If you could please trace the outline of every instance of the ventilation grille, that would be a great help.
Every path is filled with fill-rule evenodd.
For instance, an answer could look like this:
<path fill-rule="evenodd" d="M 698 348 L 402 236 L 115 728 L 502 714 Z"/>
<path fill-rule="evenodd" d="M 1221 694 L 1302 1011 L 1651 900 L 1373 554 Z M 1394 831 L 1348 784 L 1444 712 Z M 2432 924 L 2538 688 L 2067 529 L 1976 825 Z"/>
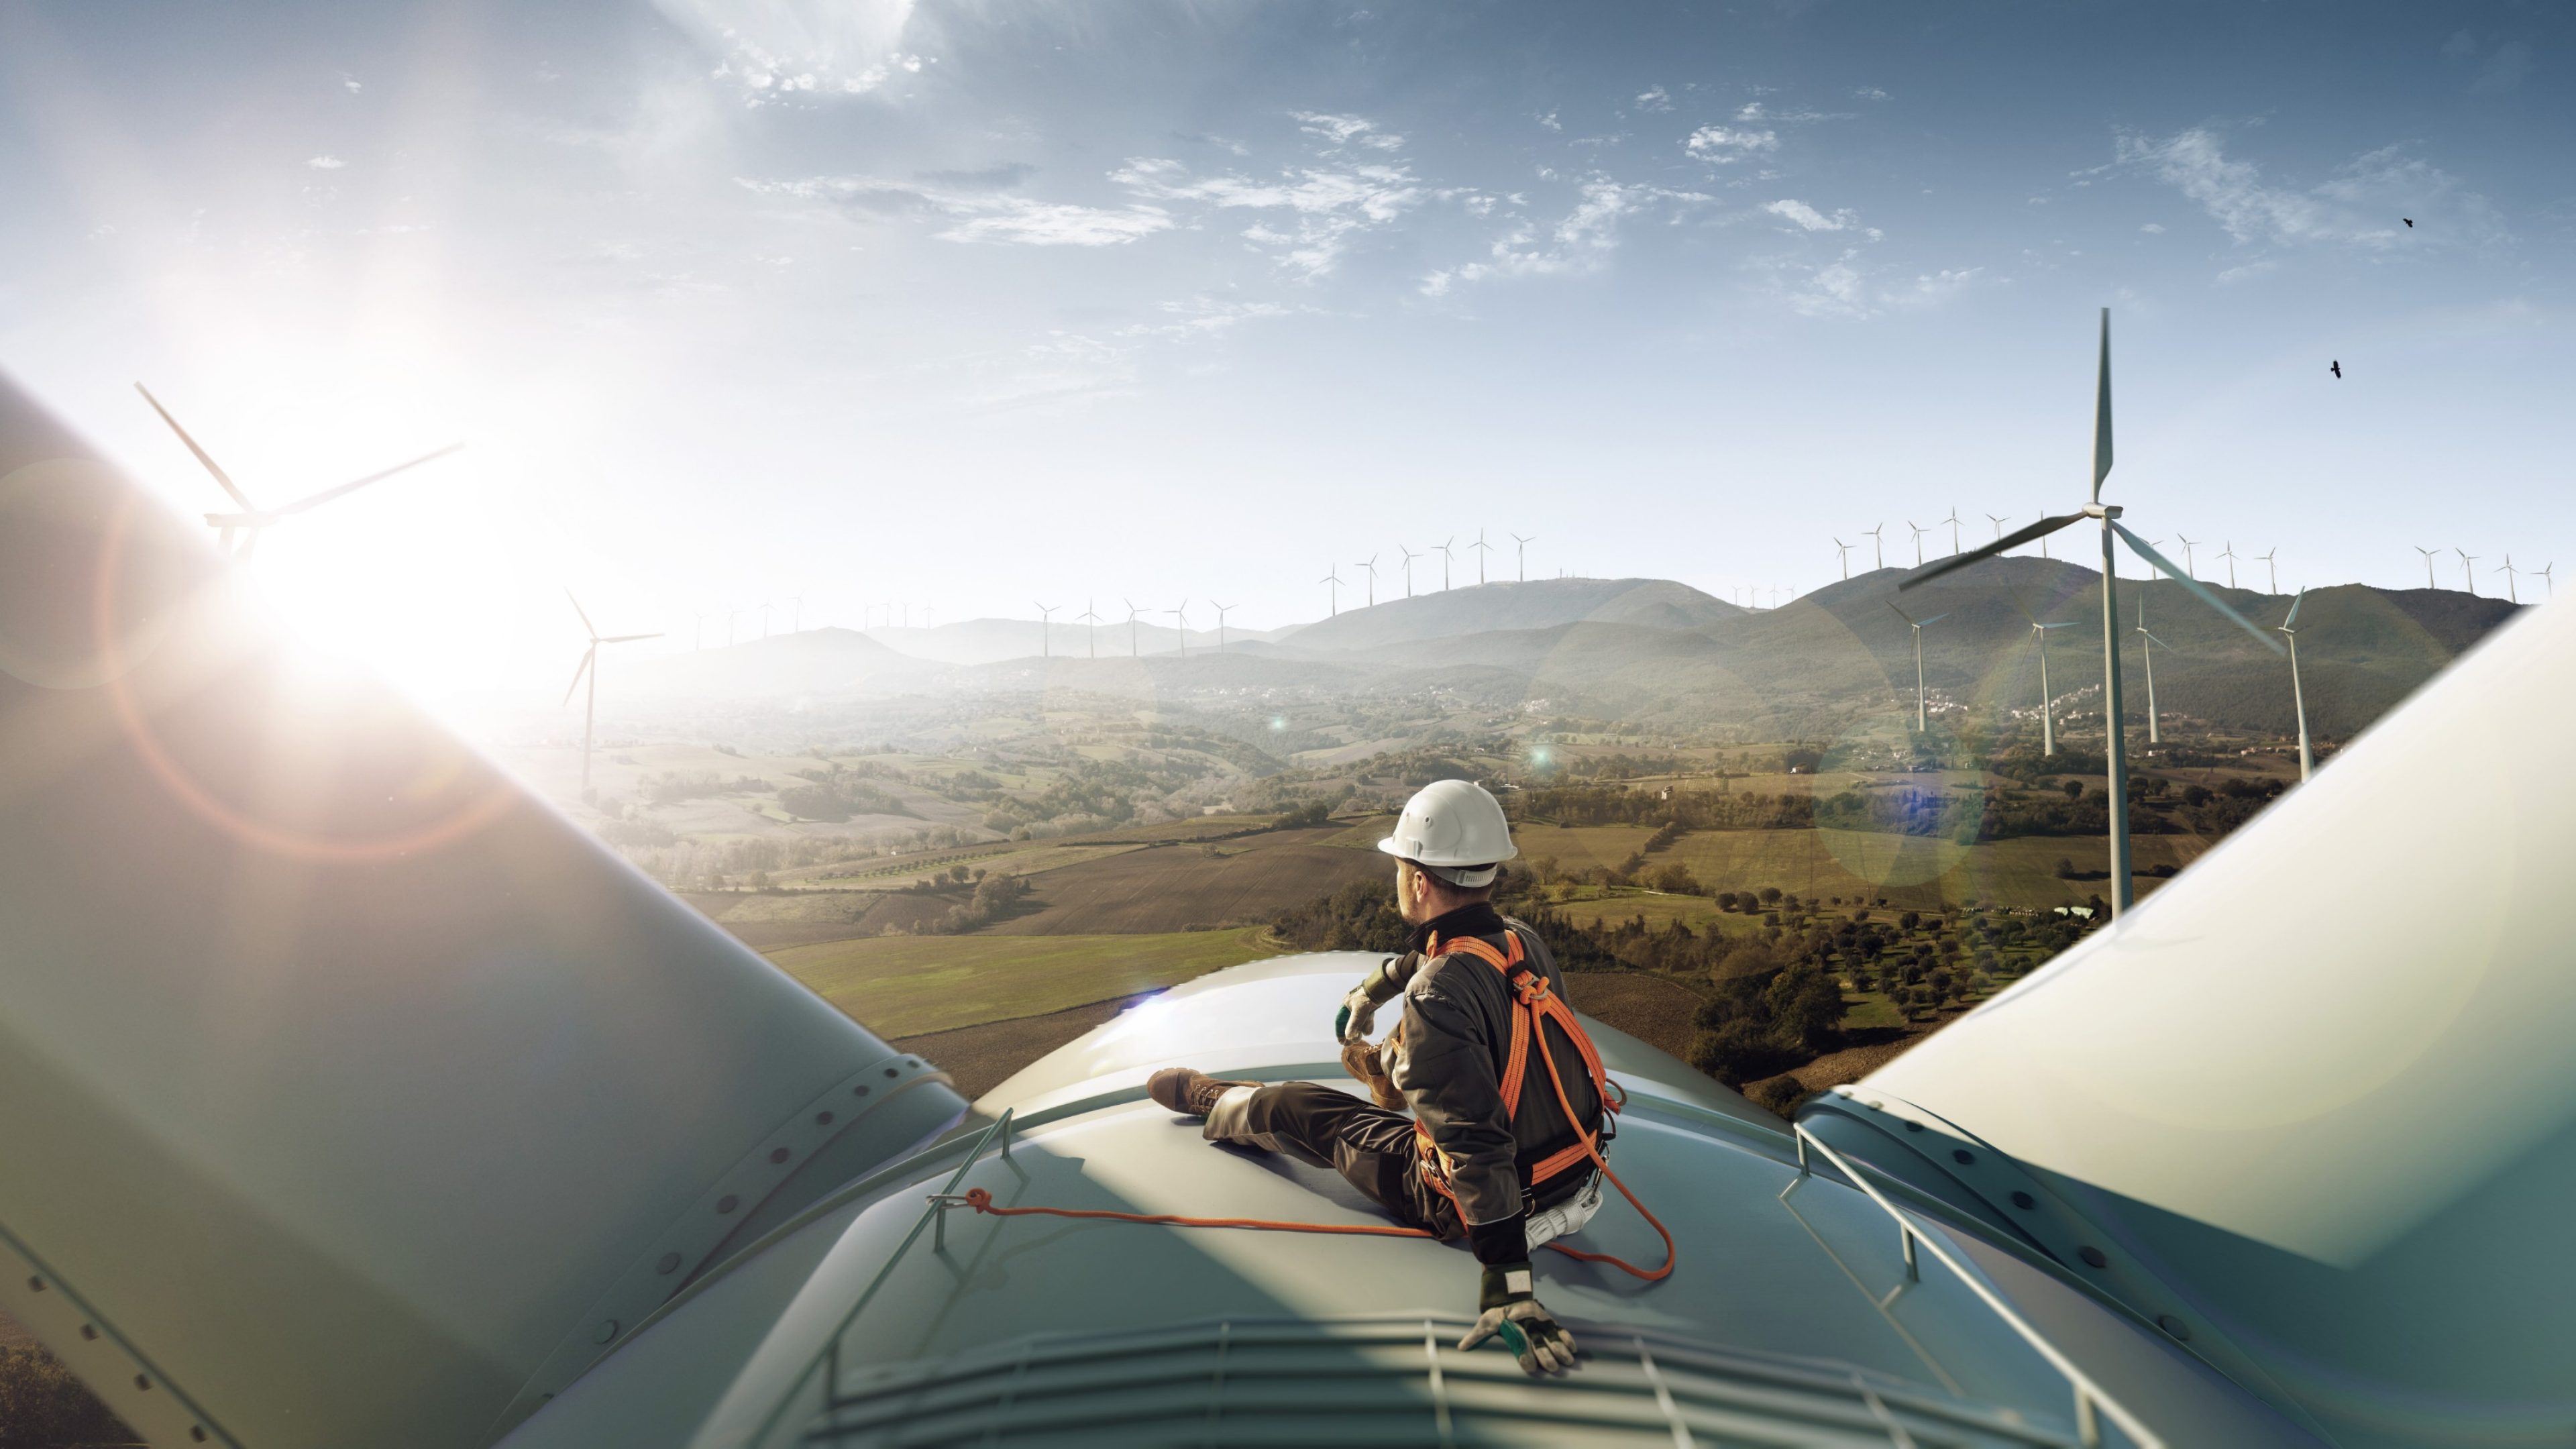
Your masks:
<path fill-rule="evenodd" d="M 2033 1423 L 2015 1411 L 1975 1405 L 1837 1365 L 1729 1354 L 1655 1337 L 1572 1325 L 1585 1354 L 1577 1371 L 1559 1380 L 1531 1381 L 1498 1346 L 1458 1352 L 1465 1320 L 1233 1320 L 1091 1336 L 1043 1335 L 934 1362 L 852 1369 L 835 1375 L 832 1402 L 798 1441 L 821 1449 L 920 1449 L 952 1445 L 1505 1445 L 1776 1446 L 2016 1449 L 2077 1443 L 2063 1423 Z"/>

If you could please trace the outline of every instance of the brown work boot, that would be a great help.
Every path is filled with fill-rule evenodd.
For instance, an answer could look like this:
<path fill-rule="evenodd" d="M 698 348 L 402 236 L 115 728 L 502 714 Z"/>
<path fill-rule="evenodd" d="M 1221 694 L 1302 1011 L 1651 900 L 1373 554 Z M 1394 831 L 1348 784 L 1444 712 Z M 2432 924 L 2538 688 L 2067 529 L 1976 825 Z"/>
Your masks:
<path fill-rule="evenodd" d="M 1216 1079 L 1190 1068 L 1168 1068 L 1153 1073 L 1147 1084 L 1149 1098 L 1172 1112 L 1202 1118 L 1208 1116 L 1224 1092 L 1237 1087 L 1258 1087 L 1257 1083 Z"/>

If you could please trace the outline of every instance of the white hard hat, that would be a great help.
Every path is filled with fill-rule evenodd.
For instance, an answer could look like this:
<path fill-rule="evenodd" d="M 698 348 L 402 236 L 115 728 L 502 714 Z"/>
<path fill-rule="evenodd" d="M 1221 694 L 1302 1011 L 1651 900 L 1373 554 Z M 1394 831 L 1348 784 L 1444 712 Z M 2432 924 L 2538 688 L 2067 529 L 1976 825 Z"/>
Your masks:
<path fill-rule="evenodd" d="M 1380 851 L 1410 861 L 1455 886 L 1472 889 L 1492 884 L 1501 863 L 1517 856 L 1503 808 L 1492 794 L 1470 780 L 1438 780 L 1418 791 L 1405 805 L 1392 835 L 1378 843 Z"/>

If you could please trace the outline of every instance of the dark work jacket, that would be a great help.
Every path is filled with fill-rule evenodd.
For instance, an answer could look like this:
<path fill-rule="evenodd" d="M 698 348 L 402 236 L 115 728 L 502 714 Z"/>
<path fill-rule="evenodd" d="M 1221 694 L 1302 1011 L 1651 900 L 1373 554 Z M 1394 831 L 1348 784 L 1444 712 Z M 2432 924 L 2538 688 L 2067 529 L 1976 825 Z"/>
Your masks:
<path fill-rule="evenodd" d="M 1533 1043 L 1517 1117 L 1501 1099 L 1501 1082 L 1508 1069 L 1516 998 L 1505 974 L 1478 956 L 1452 951 L 1426 959 L 1420 949 L 1433 934 L 1444 942 L 1472 934 L 1510 955 L 1506 931 L 1519 936 L 1525 966 L 1562 995 L 1563 975 L 1535 931 L 1481 903 L 1455 911 L 1415 931 L 1415 949 L 1383 969 L 1405 995 L 1400 1050 L 1389 1054 L 1389 1075 L 1417 1119 L 1452 1164 L 1451 1181 L 1463 1221 L 1471 1229 L 1519 1218 L 1531 1207 L 1527 1169 L 1576 1139 Z M 1567 1097 L 1585 1126 L 1601 1131 L 1602 1108 L 1580 1052 L 1559 1025 L 1544 1026 Z M 1539 1202 L 1551 1204 L 1587 1180 L 1589 1165 L 1564 1171 L 1540 1189 Z"/>

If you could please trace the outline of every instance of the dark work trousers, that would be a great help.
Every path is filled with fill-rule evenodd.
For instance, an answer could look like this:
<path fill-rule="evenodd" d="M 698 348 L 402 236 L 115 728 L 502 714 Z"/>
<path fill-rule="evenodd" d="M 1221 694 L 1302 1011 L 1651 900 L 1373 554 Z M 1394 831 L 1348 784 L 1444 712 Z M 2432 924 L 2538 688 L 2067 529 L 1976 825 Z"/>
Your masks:
<path fill-rule="evenodd" d="M 1278 1151 L 1336 1171 L 1401 1222 L 1430 1230 L 1439 1240 L 1457 1240 L 1464 1232 L 1455 1205 L 1423 1180 L 1414 1148 L 1415 1120 L 1335 1088 L 1299 1081 L 1258 1087 L 1236 1101 L 1221 1101 L 1207 1121 L 1207 1138 Z"/>

